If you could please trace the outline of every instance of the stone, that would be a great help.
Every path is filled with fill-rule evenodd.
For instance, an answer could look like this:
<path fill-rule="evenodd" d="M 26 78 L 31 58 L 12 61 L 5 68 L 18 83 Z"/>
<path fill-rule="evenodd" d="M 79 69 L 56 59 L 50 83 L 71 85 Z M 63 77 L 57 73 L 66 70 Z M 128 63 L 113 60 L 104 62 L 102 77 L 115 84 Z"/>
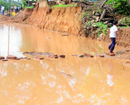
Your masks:
<path fill-rule="evenodd" d="M 5 59 L 5 57 L 1 56 L 0 55 L 0 60 L 3 59 Z"/>
<path fill-rule="evenodd" d="M 27 59 L 27 57 L 23 57 L 23 59 Z"/>
<path fill-rule="evenodd" d="M 9 55 L 5 58 L 8 59 L 16 59 L 18 57 L 11 55 Z"/>
<path fill-rule="evenodd" d="M 8 61 L 8 59 L 2 59 L 2 61 Z"/>
<path fill-rule="evenodd" d="M 48 58 L 58 58 L 58 55 L 48 55 Z"/>
<path fill-rule="evenodd" d="M 32 58 L 27 58 L 27 60 L 30 60 Z"/>
<path fill-rule="evenodd" d="M 103 55 L 96 55 L 96 57 L 106 57 Z"/>
<path fill-rule="evenodd" d="M 79 57 L 84 57 L 84 55 L 79 55 Z"/>
<path fill-rule="evenodd" d="M 38 57 L 39 60 L 43 60 L 45 58 L 42 57 Z"/>
<path fill-rule="evenodd" d="M 93 55 L 85 53 L 84 56 L 89 57 L 95 57 Z"/>
<path fill-rule="evenodd" d="M 65 55 L 59 55 L 59 57 L 64 58 L 65 58 Z"/>
<path fill-rule="evenodd" d="M 45 58 L 41 57 L 33 57 L 34 59 L 43 60 Z"/>
<path fill-rule="evenodd" d="M 20 58 L 16 58 L 16 60 L 20 60 Z"/>
<path fill-rule="evenodd" d="M 110 56 L 115 56 L 115 53 L 110 53 Z"/>

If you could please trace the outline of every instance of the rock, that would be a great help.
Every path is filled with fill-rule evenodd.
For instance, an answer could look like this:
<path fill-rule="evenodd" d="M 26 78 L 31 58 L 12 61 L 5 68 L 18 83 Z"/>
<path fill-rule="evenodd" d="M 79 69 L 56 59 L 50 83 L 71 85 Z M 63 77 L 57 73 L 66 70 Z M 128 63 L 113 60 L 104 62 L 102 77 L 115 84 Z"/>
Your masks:
<path fill-rule="evenodd" d="M 113 53 L 107 52 L 106 55 L 113 56 L 115 56 L 115 53 Z"/>
<path fill-rule="evenodd" d="M 65 58 L 65 55 L 59 55 L 59 57 L 64 58 Z"/>
<path fill-rule="evenodd" d="M 110 53 L 110 56 L 115 56 L 115 53 Z"/>
<path fill-rule="evenodd" d="M 104 24 L 108 24 L 108 21 L 105 21 Z"/>
<path fill-rule="evenodd" d="M 2 61 L 8 61 L 8 59 L 2 59 Z"/>
<path fill-rule="evenodd" d="M 79 57 L 84 57 L 84 55 L 79 55 Z"/>
<path fill-rule="evenodd" d="M 27 60 L 30 60 L 32 58 L 27 58 Z"/>
<path fill-rule="evenodd" d="M 104 57 L 104 55 L 96 55 L 96 57 Z"/>
<path fill-rule="evenodd" d="M 5 58 L 10 59 L 16 59 L 18 57 L 11 55 L 9 55 Z"/>
<path fill-rule="evenodd" d="M 94 15 L 96 16 L 100 16 L 101 14 L 97 12 L 96 11 Z"/>
<path fill-rule="evenodd" d="M 33 57 L 34 59 L 43 60 L 45 58 L 41 57 Z"/>
<path fill-rule="evenodd" d="M 23 59 L 27 59 L 27 57 L 23 57 Z"/>
<path fill-rule="evenodd" d="M 40 60 L 41 60 L 45 59 L 42 57 L 37 58 Z"/>
<path fill-rule="evenodd" d="M 28 54 L 30 52 L 23 52 L 23 54 Z"/>
<path fill-rule="evenodd" d="M 89 57 L 95 57 L 93 55 L 85 53 L 84 56 Z"/>
<path fill-rule="evenodd" d="M 56 58 L 54 59 L 58 58 L 58 55 L 49 55 L 46 57 L 51 58 Z"/>
<path fill-rule="evenodd" d="M 0 55 L 0 60 L 3 59 L 5 59 L 5 57 L 1 56 Z"/>
<path fill-rule="evenodd" d="M 16 58 L 16 60 L 20 60 L 20 58 Z"/>

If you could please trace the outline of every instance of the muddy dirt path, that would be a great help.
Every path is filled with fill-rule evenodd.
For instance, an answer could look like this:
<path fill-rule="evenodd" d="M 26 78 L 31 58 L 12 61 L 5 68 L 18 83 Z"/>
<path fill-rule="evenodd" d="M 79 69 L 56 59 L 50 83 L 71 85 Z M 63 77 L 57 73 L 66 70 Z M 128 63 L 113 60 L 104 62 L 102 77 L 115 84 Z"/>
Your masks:
<path fill-rule="evenodd" d="M 21 59 L 23 60 L 10 60 L 6 62 L 0 61 L 0 104 L 6 105 L 7 104 L 13 104 L 36 105 L 76 105 L 74 104 L 83 105 L 128 105 L 130 101 L 130 91 L 129 87 L 130 85 L 129 81 L 130 69 L 129 65 L 126 65 L 126 60 L 117 59 L 109 58 L 101 58 L 97 57 L 89 58 L 83 58 L 72 56 L 73 55 L 79 55 L 85 53 L 93 54 L 106 52 L 108 51 L 107 47 L 108 43 L 101 42 L 92 40 L 85 38 L 72 36 L 61 33 L 57 33 L 52 31 L 47 31 L 32 27 L 20 26 L 10 26 L 10 46 L 9 53 L 16 56 L 21 57 L 25 56 L 30 57 L 30 55 L 24 55 L 23 52 L 46 52 L 61 55 L 59 54 L 63 54 L 66 56 L 65 58 L 51 59 L 43 55 L 44 59 L 42 60 L 37 60 L 33 59 L 27 60 Z M 8 46 L 8 25 L 0 25 L 0 56 L 7 56 Z M 116 46 L 116 50 L 120 50 L 120 47 Z"/>

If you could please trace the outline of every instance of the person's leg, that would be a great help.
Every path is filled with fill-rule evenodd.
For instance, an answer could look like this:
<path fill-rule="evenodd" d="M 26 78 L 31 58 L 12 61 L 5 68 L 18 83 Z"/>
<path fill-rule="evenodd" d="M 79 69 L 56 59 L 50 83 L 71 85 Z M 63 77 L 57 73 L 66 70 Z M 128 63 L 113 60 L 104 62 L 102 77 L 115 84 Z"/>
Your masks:
<path fill-rule="evenodd" d="M 107 47 L 110 49 L 111 49 L 112 43 L 111 41 L 111 44 Z M 112 42 L 112 39 L 111 40 Z"/>
<path fill-rule="evenodd" d="M 110 47 L 110 52 L 114 52 L 113 51 L 115 47 L 115 43 L 116 44 L 115 38 L 111 38 L 112 42 L 111 49 Z"/>

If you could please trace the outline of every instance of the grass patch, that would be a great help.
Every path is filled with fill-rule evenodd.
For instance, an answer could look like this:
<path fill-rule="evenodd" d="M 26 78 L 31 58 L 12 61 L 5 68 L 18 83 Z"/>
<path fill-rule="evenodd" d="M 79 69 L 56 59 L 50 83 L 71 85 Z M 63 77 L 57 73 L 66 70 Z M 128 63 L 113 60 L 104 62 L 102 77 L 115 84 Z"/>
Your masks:
<path fill-rule="evenodd" d="M 29 9 L 33 9 L 35 7 L 33 6 L 28 6 L 30 7 L 26 6 L 25 8 Z"/>
<path fill-rule="evenodd" d="M 82 18 L 86 16 L 87 14 L 87 12 L 84 12 L 81 17 Z"/>
<path fill-rule="evenodd" d="M 108 26 L 107 28 L 107 25 L 106 25 L 101 22 L 96 22 L 98 23 L 95 23 L 91 26 L 95 26 L 99 27 L 97 32 L 99 37 L 101 33 L 104 33 L 102 34 L 106 36 Z"/>
<path fill-rule="evenodd" d="M 77 6 L 77 2 L 75 5 L 61 5 L 63 4 L 52 6 L 51 8 L 53 9 L 55 7 L 73 7 Z"/>

